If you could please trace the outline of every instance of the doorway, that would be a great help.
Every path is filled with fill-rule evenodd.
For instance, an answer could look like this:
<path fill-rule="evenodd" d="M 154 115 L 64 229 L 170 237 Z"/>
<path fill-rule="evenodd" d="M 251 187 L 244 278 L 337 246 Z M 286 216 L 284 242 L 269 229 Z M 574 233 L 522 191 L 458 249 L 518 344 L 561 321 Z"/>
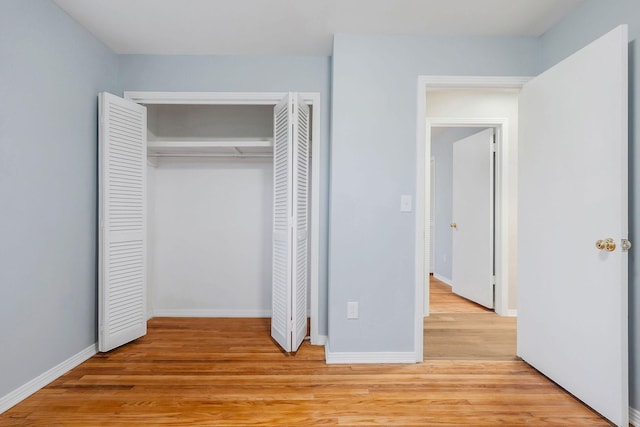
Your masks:
<path fill-rule="evenodd" d="M 490 309 L 494 309 L 494 163 L 495 129 L 491 127 L 457 126 L 431 126 L 431 187 L 430 251 L 433 277 L 453 288 L 453 293 Z"/>
<path fill-rule="evenodd" d="M 495 136 L 502 133 L 502 126 L 477 126 L 461 122 L 456 126 L 440 125 L 440 120 L 430 118 L 431 150 L 429 154 L 431 167 L 430 200 L 430 243 L 429 252 L 432 264 L 429 282 L 429 307 L 424 307 L 429 316 L 424 318 L 424 360 L 514 360 L 516 356 L 516 318 L 497 315 L 494 311 L 493 277 L 494 273 L 494 175 Z"/>
<path fill-rule="evenodd" d="M 457 295 L 452 292 L 451 286 L 431 276 L 430 281 L 430 315 L 424 318 L 424 360 L 442 360 L 507 361 L 516 360 L 516 317 L 499 316 L 489 309 Z"/>
<path fill-rule="evenodd" d="M 420 76 L 418 83 L 417 136 L 416 247 L 415 279 L 416 287 L 416 329 L 415 342 L 416 360 L 423 360 L 424 348 L 424 317 L 429 315 L 429 280 L 427 259 L 430 240 L 427 227 L 430 223 L 430 195 L 428 190 L 431 185 L 430 160 L 432 127 L 441 126 L 455 127 L 460 126 L 491 127 L 498 129 L 499 141 L 496 150 L 495 264 L 496 287 L 495 312 L 504 316 L 516 316 L 517 312 L 513 303 L 517 300 L 517 291 L 510 291 L 510 285 L 515 286 L 516 248 L 515 244 L 516 218 L 516 184 L 512 181 L 516 174 L 517 144 L 517 93 L 529 78 L 515 77 L 434 77 Z M 497 96 L 504 95 L 514 99 L 515 115 L 497 113 L 489 99 L 481 104 L 486 108 L 483 113 L 469 111 L 472 104 L 453 98 L 445 104 L 438 114 L 430 114 L 428 109 L 434 104 L 434 100 L 452 92 L 480 97 L 483 91 Z"/>
<path fill-rule="evenodd" d="M 494 261 L 495 300 L 493 306 L 497 314 L 505 316 L 514 316 L 518 313 L 514 309 L 510 309 L 510 299 L 515 301 L 515 280 L 510 280 L 510 275 L 514 274 L 515 266 L 515 249 L 509 249 L 509 244 L 515 248 L 514 237 L 510 231 L 516 228 L 509 223 L 516 214 L 509 215 L 516 207 L 509 203 L 510 198 L 507 189 L 509 172 L 507 168 L 509 162 L 508 158 L 509 139 L 515 139 L 515 135 L 510 135 L 509 125 L 513 118 L 505 117 L 492 118 L 472 117 L 430 117 L 425 120 L 426 139 L 429 151 L 431 154 L 431 129 L 444 127 L 493 128 L 496 134 L 495 155 L 495 171 L 494 224 L 492 250 Z M 421 282 L 423 286 L 424 310 L 423 315 L 428 316 L 429 281 L 423 278 Z M 421 227 L 431 223 L 430 212 L 425 210 Z M 426 235 L 425 245 L 422 249 L 423 253 L 428 253 L 431 237 Z M 425 191 L 425 197 L 430 201 L 430 194 Z M 479 92 L 473 96 L 481 97 L 483 93 Z M 423 188 L 431 188 L 430 182 Z M 435 250 L 436 257 L 438 253 L 436 241 Z M 422 165 L 430 163 L 425 160 Z M 514 91 L 513 96 L 518 96 Z"/>

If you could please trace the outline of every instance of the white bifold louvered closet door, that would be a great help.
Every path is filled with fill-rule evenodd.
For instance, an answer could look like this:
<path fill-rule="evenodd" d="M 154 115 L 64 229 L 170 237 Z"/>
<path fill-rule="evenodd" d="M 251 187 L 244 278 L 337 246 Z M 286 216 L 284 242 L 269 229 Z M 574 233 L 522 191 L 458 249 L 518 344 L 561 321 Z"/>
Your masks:
<path fill-rule="evenodd" d="M 146 108 L 108 93 L 100 93 L 99 98 L 99 300 L 99 351 L 108 351 L 146 334 L 146 140 Z"/>
<path fill-rule="evenodd" d="M 298 100 L 297 94 L 289 93 L 274 109 L 274 196 L 272 309 L 271 335 L 286 352 L 296 351 L 306 336 L 307 326 L 307 281 L 308 197 L 309 107 Z"/>

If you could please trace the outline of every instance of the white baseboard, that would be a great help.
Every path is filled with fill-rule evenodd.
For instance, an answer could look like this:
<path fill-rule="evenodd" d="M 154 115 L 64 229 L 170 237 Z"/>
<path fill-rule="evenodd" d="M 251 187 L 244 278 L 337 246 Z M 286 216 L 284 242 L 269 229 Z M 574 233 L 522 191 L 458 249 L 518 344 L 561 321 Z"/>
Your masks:
<path fill-rule="evenodd" d="M 155 309 L 148 313 L 148 320 L 154 317 L 193 317 L 216 318 L 270 318 L 272 314 L 272 311 L 268 309 L 263 310 L 259 309 L 254 310 L 234 309 Z M 310 312 L 306 315 L 310 316 Z"/>
<path fill-rule="evenodd" d="M 636 427 L 640 427 L 640 411 L 631 407 L 629 409 L 629 421 L 632 425 Z"/>
<path fill-rule="evenodd" d="M 271 317 L 271 310 L 236 310 L 214 309 L 155 309 L 153 312 L 153 317 L 201 317 L 220 318 L 224 317 L 231 318 L 267 318 Z"/>
<path fill-rule="evenodd" d="M 328 342 L 325 345 L 325 360 L 327 364 L 385 364 L 394 363 L 403 364 L 416 363 L 416 356 L 415 352 L 332 352 L 329 347 Z"/>
<path fill-rule="evenodd" d="M 510 317 L 517 317 L 517 309 L 509 309 L 507 312 L 507 316 Z"/>
<path fill-rule="evenodd" d="M 434 273 L 433 277 L 439 280 L 448 285 L 453 287 L 453 285 L 451 279 L 445 277 Z"/>
<path fill-rule="evenodd" d="M 64 361 L 6 395 L 0 398 L 0 414 L 6 411 L 39 390 L 82 363 L 97 353 L 97 345 L 93 344 L 75 355 Z"/>

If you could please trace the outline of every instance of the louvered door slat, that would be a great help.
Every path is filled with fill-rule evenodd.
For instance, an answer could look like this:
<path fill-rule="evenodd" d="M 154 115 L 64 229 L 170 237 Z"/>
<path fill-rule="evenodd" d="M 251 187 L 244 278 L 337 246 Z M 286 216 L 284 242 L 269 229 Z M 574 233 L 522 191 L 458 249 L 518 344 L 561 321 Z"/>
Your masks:
<path fill-rule="evenodd" d="M 146 108 L 107 93 L 102 93 L 99 98 L 100 116 L 99 149 L 100 153 L 99 168 L 99 211 L 100 217 L 99 250 L 99 351 L 108 351 L 146 334 L 146 156 Z"/>
<path fill-rule="evenodd" d="M 298 101 L 296 94 L 290 93 L 274 108 L 274 203 L 273 248 L 272 317 L 271 334 L 286 352 L 296 351 L 306 336 L 307 326 L 307 246 L 308 224 L 308 198 L 309 112 L 308 106 Z"/>
<path fill-rule="evenodd" d="M 292 197 L 290 189 L 292 173 L 291 151 L 292 131 L 290 123 L 289 98 L 287 97 L 274 107 L 274 188 L 273 243 L 272 288 L 272 311 L 271 334 L 275 341 L 286 351 L 290 352 L 292 348 L 291 325 L 291 250 L 292 235 L 291 231 Z"/>
<path fill-rule="evenodd" d="M 309 110 L 308 106 L 298 100 L 296 95 L 293 95 L 292 105 L 293 109 L 293 156 L 294 162 L 292 187 L 294 210 L 294 218 L 293 240 L 294 248 L 292 272 L 294 277 L 293 282 L 292 321 L 293 351 L 297 349 L 305 338 L 307 330 L 307 288 L 308 206 L 308 192 Z"/>

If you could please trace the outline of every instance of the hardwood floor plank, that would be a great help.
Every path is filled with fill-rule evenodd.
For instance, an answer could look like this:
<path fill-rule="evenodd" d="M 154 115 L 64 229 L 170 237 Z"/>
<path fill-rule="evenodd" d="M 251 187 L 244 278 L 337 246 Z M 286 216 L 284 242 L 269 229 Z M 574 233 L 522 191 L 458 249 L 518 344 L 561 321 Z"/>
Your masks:
<path fill-rule="evenodd" d="M 424 319 L 424 352 L 426 360 L 436 359 L 447 360 L 516 360 L 516 338 L 517 320 L 513 317 L 498 316 L 494 312 L 456 295 L 452 291 L 451 287 L 438 280 L 431 277 L 430 282 L 430 315 Z"/>
<path fill-rule="evenodd" d="M 469 300 L 467 300 L 452 293 L 452 287 L 430 275 L 430 298 L 429 305 L 431 313 L 483 313 L 492 312 L 492 310 L 486 308 Z"/>
<path fill-rule="evenodd" d="M 111 352 L 95 356 L 0 416 L 0 426 L 251 426 L 345 425 L 350 426 L 484 426 L 507 425 L 563 426 L 572 425 L 607 426 L 607 422 L 526 364 L 517 360 L 480 361 L 476 360 L 427 360 L 421 364 L 395 365 L 325 365 L 324 349 L 305 342 L 298 353 L 291 355 L 282 353 L 269 337 L 269 319 L 159 319 L 150 320 L 147 336 Z"/>

